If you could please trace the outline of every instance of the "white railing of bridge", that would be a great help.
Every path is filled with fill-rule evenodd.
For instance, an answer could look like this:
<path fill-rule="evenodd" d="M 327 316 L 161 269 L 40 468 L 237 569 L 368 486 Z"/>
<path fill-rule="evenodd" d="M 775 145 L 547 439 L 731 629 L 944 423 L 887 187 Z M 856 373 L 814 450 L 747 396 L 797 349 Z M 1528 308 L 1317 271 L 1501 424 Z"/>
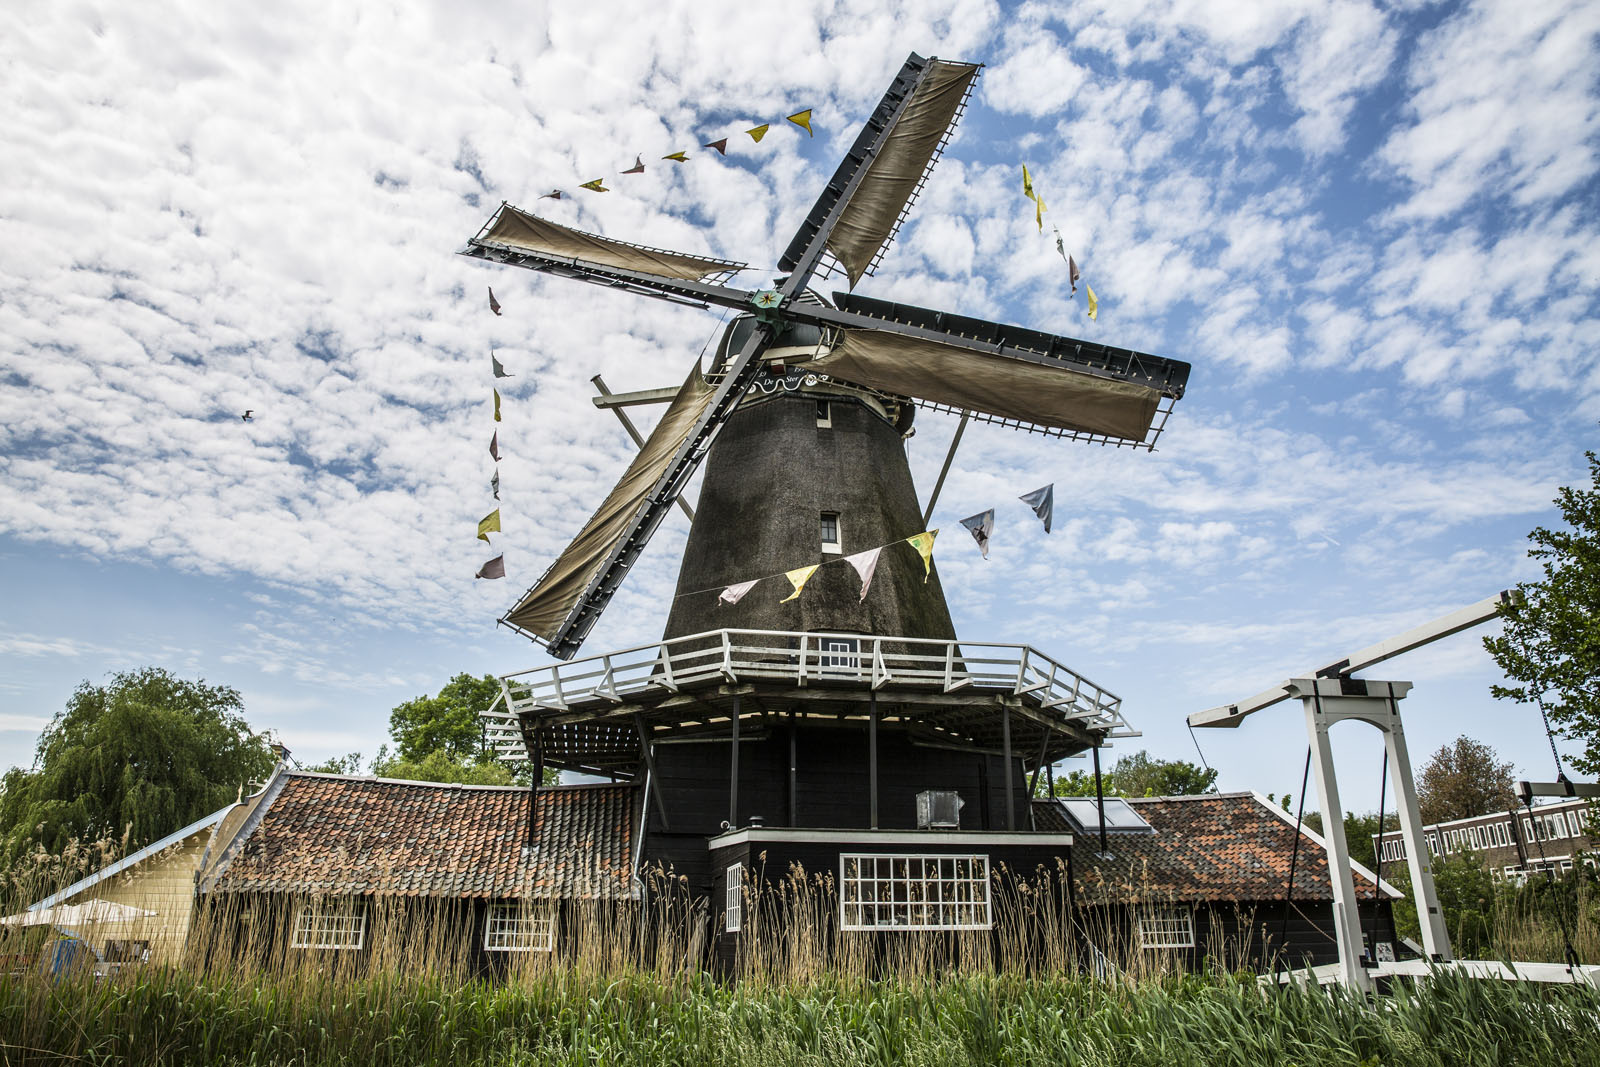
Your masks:
<path fill-rule="evenodd" d="M 620 705 L 661 690 L 672 692 L 709 682 L 788 681 L 799 687 L 867 683 L 875 691 L 891 685 L 947 693 L 966 690 L 1033 697 L 1035 705 L 1060 721 L 1115 735 L 1127 731 L 1117 696 L 1035 649 L 1022 645 L 851 634 L 727 629 L 696 634 L 502 676 L 502 699 L 482 715 L 487 738 L 503 759 L 527 759 L 519 725 L 521 715 L 528 712 L 561 712 L 607 702 Z"/>

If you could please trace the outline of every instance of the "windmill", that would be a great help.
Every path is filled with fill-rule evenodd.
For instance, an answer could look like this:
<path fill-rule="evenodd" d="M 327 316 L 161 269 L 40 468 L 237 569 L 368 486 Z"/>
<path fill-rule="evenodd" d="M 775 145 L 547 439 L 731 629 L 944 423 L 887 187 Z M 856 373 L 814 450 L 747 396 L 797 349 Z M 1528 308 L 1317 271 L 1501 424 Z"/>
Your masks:
<path fill-rule="evenodd" d="M 755 592 L 729 605 L 718 592 L 740 581 L 900 541 L 925 528 L 903 447 L 917 407 L 1058 438 L 1151 449 L 1187 383 L 1188 364 L 1112 346 L 844 292 L 826 299 L 809 288 L 813 280 L 843 274 L 851 289 L 875 269 L 962 115 L 980 67 L 910 55 L 778 261 L 782 274 L 770 289 L 742 290 L 726 284 L 743 264 L 636 245 L 575 230 L 503 204 L 460 254 L 670 301 L 738 311 L 704 373 L 697 358 L 680 388 L 613 394 L 599 381 L 598 407 L 665 402 L 667 411 L 591 521 L 500 621 L 570 661 L 698 467 L 706 468 L 663 641 L 503 677 L 504 699 L 485 724 L 503 756 L 638 781 L 649 800 L 642 860 L 672 864 L 701 890 L 746 864 L 756 841 L 773 850 L 774 871 L 794 862 L 840 864 L 840 878 L 865 893 L 888 832 L 962 827 L 962 819 L 990 835 L 883 862 L 920 864 L 956 902 L 988 888 L 973 872 L 995 857 L 1025 869 L 1061 854 L 1071 836 L 1029 835 L 1029 775 L 1128 731 L 1117 696 L 1028 646 L 958 643 L 935 568 L 909 549 L 882 562 L 867 596 L 850 567 L 822 567 L 799 598 Z M 951 903 L 940 928 L 971 928 L 974 911 Z M 737 885 L 730 880 L 727 923 L 737 924 Z M 844 834 L 818 849 L 817 827 Z"/>

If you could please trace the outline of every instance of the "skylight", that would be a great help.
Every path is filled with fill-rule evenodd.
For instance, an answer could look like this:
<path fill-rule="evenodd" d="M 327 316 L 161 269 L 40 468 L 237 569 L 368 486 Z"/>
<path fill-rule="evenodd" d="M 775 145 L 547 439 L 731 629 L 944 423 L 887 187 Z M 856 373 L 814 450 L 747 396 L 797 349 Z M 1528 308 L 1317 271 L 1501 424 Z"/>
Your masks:
<path fill-rule="evenodd" d="M 1125 799 L 1108 797 L 1104 801 L 1105 828 L 1108 833 L 1153 833 L 1154 829 Z M 1082 834 L 1098 833 L 1101 828 L 1099 806 L 1094 797 L 1080 798 L 1058 798 L 1057 803 Z"/>

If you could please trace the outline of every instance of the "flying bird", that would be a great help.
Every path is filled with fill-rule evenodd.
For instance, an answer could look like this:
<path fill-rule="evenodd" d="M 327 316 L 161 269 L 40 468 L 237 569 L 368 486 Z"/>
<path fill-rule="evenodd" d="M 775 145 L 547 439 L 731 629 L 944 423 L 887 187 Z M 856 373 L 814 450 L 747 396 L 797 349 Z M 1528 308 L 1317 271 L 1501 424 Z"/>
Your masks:
<path fill-rule="evenodd" d="M 242 421 L 247 422 L 252 421 L 253 417 L 253 409 L 248 409 L 240 416 Z"/>
<path fill-rule="evenodd" d="M 493 293 L 492 287 L 488 287 L 489 302 L 489 306 L 492 313 L 499 317 L 502 313 L 500 304 L 495 297 Z"/>

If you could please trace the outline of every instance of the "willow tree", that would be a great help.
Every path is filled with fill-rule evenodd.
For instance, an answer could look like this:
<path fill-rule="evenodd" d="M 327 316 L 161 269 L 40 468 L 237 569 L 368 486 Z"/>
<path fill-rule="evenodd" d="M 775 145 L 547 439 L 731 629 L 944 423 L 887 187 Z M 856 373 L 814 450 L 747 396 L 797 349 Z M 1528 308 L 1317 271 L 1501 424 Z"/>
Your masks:
<path fill-rule="evenodd" d="M 241 695 L 230 687 L 180 679 L 157 667 L 114 674 L 105 685 L 82 683 L 40 737 L 32 769 L 7 772 L 0 797 L 0 830 L 8 856 L 39 845 L 58 853 L 70 839 L 91 840 L 109 836 L 131 850 L 157 840 L 234 800 L 242 788 L 266 778 L 274 761 L 265 738 L 255 735 L 243 717 Z"/>

